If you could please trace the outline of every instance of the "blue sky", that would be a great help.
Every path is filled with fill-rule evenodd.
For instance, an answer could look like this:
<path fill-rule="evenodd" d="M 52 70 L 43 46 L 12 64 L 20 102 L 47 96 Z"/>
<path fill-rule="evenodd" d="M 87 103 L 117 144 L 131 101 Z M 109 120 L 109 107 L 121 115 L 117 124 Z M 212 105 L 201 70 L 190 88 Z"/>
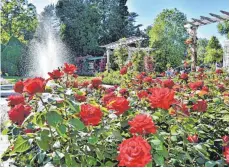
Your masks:
<path fill-rule="evenodd" d="M 171 9 L 172 8 L 176 8 L 186 14 L 186 15 L 189 20 L 192 18 L 198 18 L 201 16 L 210 16 L 209 13 L 211 13 L 220 14 L 220 10 L 222 10 L 229 11 L 229 0 L 128 0 L 127 6 L 128 4 L 129 11 L 138 13 L 140 15 L 137 19 L 137 23 L 139 24 L 143 24 L 143 28 L 147 27 L 149 25 L 153 24 L 153 22 L 157 15 L 165 8 Z M 214 35 L 218 37 L 222 44 L 225 39 L 226 38 L 222 36 L 218 33 L 217 28 L 217 24 L 211 24 L 199 28 L 198 31 L 198 37 L 207 38 L 209 38 Z M 30 0 L 37 8 L 38 14 L 42 11 L 44 7 L 50 3 L 54 3 L 58 0 Z"/>

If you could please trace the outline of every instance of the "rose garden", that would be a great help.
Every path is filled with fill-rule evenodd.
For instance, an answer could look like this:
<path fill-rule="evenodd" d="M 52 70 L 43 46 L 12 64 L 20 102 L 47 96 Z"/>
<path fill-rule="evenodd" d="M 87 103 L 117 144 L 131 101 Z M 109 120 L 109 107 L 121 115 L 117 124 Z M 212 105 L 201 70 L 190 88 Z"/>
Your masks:
<path fill-rule="evenodd" d="M 2 131 L 1 136 L 6 136 L 9 144 L 0 157 L 2 163 L 11 162 L 14 166 L 23 167 L 41 167 L 45 166 L 68 167 L 154 167 L 162 166 L 169 167 L 229 167 L 229 67 L 228 44 L 223 50 L 216 37 L 212 37 L 207 44 L 206 51 L 202 59 L 199 55 L 202 51 L 198 43 L 197 28 L 213 22 L 221 22 L 221 18 L 228 24 L 229 12 L 221 11 L 225 15 L 212 15 L 213 18 L 203 17 L 201 21 L 194 18 L 192 22 L 182 22 L 182 27 L 188 35 L 182 40 L 182 44 L 187 52 L 186 56 L 178 61 L 174 58 L 170 60 L 163 56 L 163 51 L 158 47 L 159 43 L 143 44 L 147 38 L 132 36 L 101 45 L 103 56 L 90 55 L 77 57 L 73 62 L 61 52 L 61 46 L 56 53 L 52 47 L 63 45 L 51 40 L 60 41 L 56 37 L 55 31 L 46 33 L 53 38 L 47 38 L 47 43 L 32 46 L 43 46 L 42 50 L 50 55 L 45 57 L 37 53 L 38 60 L 34 63 L 28 62 L 31 66 L 27 69 L 27 64 L 21 64 L 24 69 L 12 85 L 14 91 L 6 98 L 7 108 L 3 110 L 7 116 L 1 124 Z M 16 55 L 23 52 L 8 52 L 19 42 L 11 37 L 2 51 L 3 65 L 2 77 L 8 82 L 9 76 L 15 76 L 14 72 L 20 72 L 12 68 L 11 63 L 4 60 L 12 53 Z M 62 0 L 55 7 L 56 13 L 62 16 L 58 11 Z M 8 86 L 1 81 L 1 88 Z M 158 29 L 152 28 L 152 35 Z M 23 76 L 27 71 L 34 72 Z M 39 73 L 34 73 L 37 67 Z M 63 57 L 59 59 L 60 52 Z M 214 66 L 222 63 L 222 66 Z M 50 58 L 49 63 L 46 58 Z"/>

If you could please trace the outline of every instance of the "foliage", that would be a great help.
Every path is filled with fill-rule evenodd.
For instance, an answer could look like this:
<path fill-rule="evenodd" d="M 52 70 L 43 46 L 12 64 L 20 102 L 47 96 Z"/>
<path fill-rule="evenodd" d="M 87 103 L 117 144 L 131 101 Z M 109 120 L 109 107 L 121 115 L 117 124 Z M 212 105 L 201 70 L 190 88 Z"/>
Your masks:
<path fill-rule="evenodd" d="M 104 77 L 102 79 L 103 84 L 112 85 L 118 85 L 122 82 L 121 81 L 119 74 L 119 71 L 116 71 L 110 70 L 110 72 L 106 71 L 102 73 L 98 73 L 96 76 L 100 77 L 100 76 Z"/>
<path fill-rule="evenodd" d="M 114 55 L 113 53 L 114 59 L 114 61 L 118 66 L 120 70 L 125 64 L 128 58 L 128 50 L 126 45 L 122 45 L 120 46 L 114 50 Z M 120 41 L 125 41 L 125 39 L 120 39 Z"/>
<path fill-rule="evenodd" d="M 55 84 L 49 87 L 41 77 L 23 81 L 24 89 L 23 96 L 26 102 L 32 109 L 30 114 L 23 112 L 24 121 L 19 126 L 17 117 L 12 116 L 15 108 L 21 107 L 26 108 L 21 104 L 11 107 L 9 114 L 11 119 L 8 123 L 8 128 L 1 133 L 9 137 L 10 145 L 1 158 L 4 161 L 13 158 L 15 166 L 44 166 L 49 163 L 58 166 L 74 167 L 79 166 L 125 166 L 129 165 L 177 167 L 184 166 L 189 167 L 218 166 L 222 167 L 227 165 L 225 158 L 227 154 L 224 150 L 229 144 L 228 138 L 221 139 L 222 136 L 229 134 L 228 121 L 229 92 L 228 94 L 229 80 L 226 73 L 222 70 L 191 73 L 182 79 L 178 75 L 172 80 L 166 80 L 154 79 L 145 73 L 138 74 L 128 67 L 128 73 L 122 76 L 115 74 L 122 80 L 119 88 L 114 87 L 109 89 L 99 86 L 101 78 L 96 78 L 91 81 L 91 85 L 86 86 L 82 83 L 77 86 L 70 85 L 78 79 L 70 73 L 76 68 L 71 65 L 63 69 L 67 74 L 59 73 L 59 77 L 49 81 Z M 45 98 L 41 93 L 45 86 L 49 96 Z M 109 99 L 104 97 L 110 92 L 114 97 Z M 223 85 L 224 89 L 218 89 L 219 85 Z M 33 91 L 34 95 L 30 95 L 28 91 Z M 77 99 L 84 95 L 86 99 Z M 90 113 L 90 118 L 85 118 Z M 15 114 L 20 115 L 19 110 Z M 93 123 L 88 125 L 89 120 Z M 102 111 L 103 116 L 99 117 Z M 15 87 L 19 86 L 19 82 Z M 35 83 L 37 87 L 33 87 Z"/>
<path fill-rule="evenodd" d="M 212 37 L 210 38 L 212 39 L 210 39 L 206 48 L 206 55 L 204 59 L 205 64 L 206 63 L 221 62 L 223 58 L 223 50 L 218 39 L 214 36 Z"/>
<path fill-rule="evenodd" d="M 187 20 L 185 15 L 181 12 L 175 8 L 176 9 L 165 9 L 158 15 L 153 24 L 153 26 L 149 33 L 150 41 L 150 45 L 151 47 L 156 49 L 155 54 L 155 58 L 157 70 L 163 71 L 166 67 L 166 64 L 170 63 L 172 67 L 180 65 L 183 58 L 184 58 L 184 54 L 186 49 L 184 42 L 187 39 L 188 35 L 184 27 L 184 25 Z"/>
<path fill-rule="evenodd" d="M 224 21 L 223 23 L 219 23 L 217 27 L 218 27 L 218 30 L 221 35 L 225 35 L 229 40 L 229 21 Z"/>
<path fill-rule="evenodd" d="M 206 49 L 208 42 L 209 41 L 205 38 L 201 39 L 198 39 L 197 44 L 197 52 L 198 64 L 202 64 L 204 61 L 204 60 L 206 53 Z"/>
<path fill-rule="evenodd" d="M 144 61 L 144 57 L 146 56 L 146 52 L 145 52 L 141 50 L 139 50 L 135 51 L 132 55 L 132 59 L 131 60 L 133 63 L 133 67 L 135 71 L 142 72 L 145 70 Z"/>
<path fill-rule="evenodd" d="M 32 39 L 36 29 L 38 22 L 36 15 L 37 15 L 36 11 L 36 7 L 31 3 L 28 4 L 27 1 L 23 0 L 10 0 L 12 1 L 6 0 L 2 0 L 1 3 L 1 13 L 0 11 L 1 19 L 1 35 L 0 42 L 4 44 L 8 42 L 12 35 L 13 36 L 14 36 L 23 42 L 27 42 L 28 40 Z"/>

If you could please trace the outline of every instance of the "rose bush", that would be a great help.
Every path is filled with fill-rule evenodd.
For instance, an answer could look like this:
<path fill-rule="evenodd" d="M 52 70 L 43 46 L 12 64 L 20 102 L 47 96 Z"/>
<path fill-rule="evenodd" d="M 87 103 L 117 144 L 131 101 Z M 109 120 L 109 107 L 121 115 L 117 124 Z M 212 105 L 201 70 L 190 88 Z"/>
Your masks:
<path fill-rule="evenodd" d="M 22 95 L 8 97 L 10 109 L 8 113 L 10 121 L 6 123 L 7 128 L 1 133 L 9 137 L 10 145 L 2 156 L 2 162 L 13 158 L 15 166 L 44 166 L 48 163 L 58 166 L 156 166 L 209 166 L 228 166 L 229 162 L 229 79 L 225 70 L 192 72 L 188 74 L 177 75 L 174 79 L 156 78 L 146 73 L 139 73 L 134 71 L 131 65 L 125 66 L 128 72 L 115 75 L 121 79 L 119 87 L 106 88 L 102 84 L 101 78 L 95 78 L 91 81 L 79 82 L 74 74 L 77 69 L 74 65 L 67 64 L 62 68 L 49 73 L 50 79 L 36 78 L 29 79 L 15 83 L 15 91 Z M 223 91 L 217 87 L 222 84 L 224 87 Z"/>

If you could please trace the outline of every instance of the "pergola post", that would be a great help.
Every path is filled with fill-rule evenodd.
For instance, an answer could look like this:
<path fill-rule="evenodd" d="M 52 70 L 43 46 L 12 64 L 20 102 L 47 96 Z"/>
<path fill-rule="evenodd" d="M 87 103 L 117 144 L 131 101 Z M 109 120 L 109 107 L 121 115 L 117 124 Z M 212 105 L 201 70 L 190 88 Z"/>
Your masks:
<path fill-rule="evenodd" d="M 191 58 L 192 62 L 191 65 L 191 69 L 194 70 L 196 69 L 197 61 L 197 27 L 192 27 L 190 33 L 191 36 L 193 41 L 192 42 L 191 46 L 190 44 L 191 54 Z"/>
<path fill-rule="evenodd" d="M 110 69 L 110 49 L 108 48 L 106 49 L 107 61 L 107 66 L 106 64 L 107 68 L 108 73 Z"/>

